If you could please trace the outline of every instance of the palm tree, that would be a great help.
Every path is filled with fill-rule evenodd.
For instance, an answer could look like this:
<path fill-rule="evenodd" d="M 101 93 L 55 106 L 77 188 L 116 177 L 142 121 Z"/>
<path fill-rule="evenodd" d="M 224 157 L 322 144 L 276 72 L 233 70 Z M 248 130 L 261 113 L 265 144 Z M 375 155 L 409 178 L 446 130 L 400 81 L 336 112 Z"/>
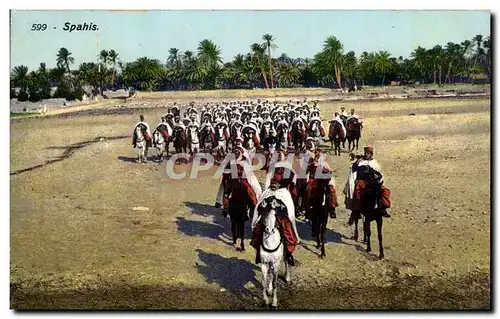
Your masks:
<path fill-rule="evenodd" d="M 301 75 L 300 69 L 298 63 L 295 61 L 289 61 L 289 63 L 283 64 L 278 65 L 278 81 L 279 87 L 292 87 L 296 86 L 298 82 Z"/>
<path fill-rule="evenodd" d="M 167 66 L 172 67 L 180 67 L 181 65 L 180 53 L 179 49 L 175 48 L 170 48 L 169 51 L 169 55 L 167 59 Z"/>
<path fill-rule="evenodd" d="M 155 59 L 151 59 L 147 57 L 141 57 L 134 62 L 125 64 L 124 73 L 124 78 L 127 82 L 133 86 L 137 86 L 142 90 L 150 91 L 156 88 L 158 84 L 158 80 L 163 77 L 164 71 L 163 67 L 159 61 Z"/>
<path fill-rule="evenodd" d="M 109 52 L 106 50 L 101 50 L 99 54 L 99 59 L 105 67 L 108 64 L 109 60 Z"/>
<path fill-rule="evenodd" d="M 427 81 L 428 77 L 428 73 L 429 63 L 428 65 L 429 56 L 428 51 L 424 48 L 420 46 L 418 46 L 411 54 L 413 67 L 414 66 L 419 71 L 421 78 L 423 81 Z"/>
<path fill-rule="evenodd" d="M 113 86 L 115 84 L 116 72 L 116 67 L 118 60 L 118 53 L 114 50 L 113 49 L 108 52 L 108 58 L 113 70 L 112 73 L 112 82 Z"/>
<path fill-rule="evenodd" d="M 11 84 L 12 87 L 19 87 L 22 91 L 26 91 L 28 87 L 30 84 L 30 78 L 28 74 L 29 69 L 28 68 L 28 67 L 24 65 L 19 65 L 21 66 L 15 66 L 12 71 L 10 76 Z"/>
<path fill-rule="evenodd" d="M 261 45 L 257 43 L 255 43 L 251 45 L 251 49 L 253 58 L 257 63 L 259 66 L 261 70 L 262 76 L 263 77 L 266 88 L 269 89 L 269 84 L 266 75 L 263 62 L 265 49 L 264 46 Z"/>
<path fill-rule="evenodd" d="M 221 52 L 220 48 L 216 45 L 210 40 L 204 38 L 199 44 L 197 49 L 198 69 L 198 74 L 200 75 L 205 87 L 213 89 L 215 85 L 218 75 L 220 75 L 220 64 L 223 62 L 220 56 Z"/>
<path fill-rule="evenodd" d="M 476 48 L 475 52 L 474 65 L 475 66 L 477 65 L 478 57 L 481 58 L 482 54 L 484 54 L 484 52 L 482 46 L 483 41 L 483 37 L 481 34 L 477 34 L 472 40 L 474 41 L 473 47 L 474 45 Z"/>
<path fill-rule="evenodd" d="M 358 65 L 356 57 L 354 51 L 349 51 L 344 57 L 344 73 L 346 77 L 350 80 L 350 83 L 355 85 L 356 87 L 356 78 L 358 74 Z"/>
<path fill-rule="evenodd" d="M 461 54 L 461 48 L 460 44 L 457 44 L 452 42 L 448 42 L 445 48 L 445 55 L 446 59 L 448 62 L 448 67 L 447 74 L 445 80 L 445 82 L 451 83 L 451 70 L 452 72 L 454 66 L 457 66 L 460 60 Z"/>
<path fill-rule="evenodd" d="M 485 55 L 486 65 L 487 63 L 488 78 L 491 79 L 491 39 L 489 35 L 485 40 L 484 43 L 484 47 L 486 50 Z"/>
<path fill-rule="evenodd" d="M 277 48 L 277 45 L 272 42 L 275 40 L 272 35 L 268 34 L 264 34 L 262 38 L 265 41 L 263 45 L 267 50 L 268 52 L 268 59 L 269 69 L 270 75 L 271 89 L 274 88 L 274 80 L 273 75 L 272 64 L 271 49 L 273 49 Z"/>
<path fill-rule="evenodd" d="M 390 53 L 386 51 L 379 51 L 376 55 L 374 69 L 377 74 L 382 75 L 382 86 L 384 86 L 385 82 L 385 77 L 389 72 L 393 70 L 394 66 L 393 62 L 390 59 Z"/>
<path fill-rule="evenodd" d="M 70 64 L 73 64 L 75 60 L 71 55 L 73 55 L 66 48 L 62 47 L 63 48 L 60 48 L 56 56 L 57 58 L 56 63 L 57 61 L 57 67 L 61 67 L 66 69 L 67 73 L 70 73 Z"/>
<path fill-rule="evenodd" d="M 342 88 L 341 75 L 344 63 L 343 46 L 341 42 L 334 36 L 330 36 L 324 43 L 323 49 L 321 53 L 320 60 L 323 60 L 323 65 L 329 69 L 333 69 L 336 80 L 338 85 L 341 90 Z"/>

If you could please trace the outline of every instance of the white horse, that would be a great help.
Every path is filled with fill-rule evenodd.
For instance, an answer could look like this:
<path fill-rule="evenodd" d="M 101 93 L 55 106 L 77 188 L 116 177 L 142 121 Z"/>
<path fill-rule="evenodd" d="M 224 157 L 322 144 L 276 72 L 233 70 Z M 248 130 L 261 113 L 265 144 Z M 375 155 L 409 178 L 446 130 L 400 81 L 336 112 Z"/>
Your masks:
<path fill-rule="evenodd" d="M 322 139 L 320 131 L 321 127 L 319 123 L 316 121 L 312 121 L 309 125 L 309 136 L 311 136 L 314 140 L 315 147 L 317 148 L 321 145 L 321 141 Z"/>
<path fill-rule="evenodd" d="M 140 126 L 137 126 L 135 130 L 136 138 L 136 146 L 138 150 L 138 161 L 139 163 L 148 161 L 145 155 L 146 141 Z"/>
<path fill-rule="evenodd" d="M 155 145 L 157 152 L 158 157 L 158 161 L 161 162 L 163 161 L 163 157 L 166 145 L 165 140 L 163 136 L 159 131 L 155 131 L 153 134 L 153 141 Z"/>
<path fill-rule="evenodd" d="M 218 160 L 221 161 L 224 157 L 226 154 L 227 146 L 227 142 L 225 132 L 225 126 L 221 125 L 217 126 L 216 127 L 216 135 L 217 139 L 216 143 L 217 143 L 216 149 Z"/>
<path fill-rule="evenodd" d="M 197 126 L 191 125 L 188 128 L 188 146 L 190 154 L 193 157 L 195 153 L 199 152 L 200 143 L 199 136 L 199 130 Z"/>
<path fill-rule="evenodd" d="M 277 288 L 279 268 L 284 259 L 284 248 L 281 236 L 276 224 L 276 213 L 275 209 L 277 205 L 276 199 L 272 199 L 262 214 L 262 219 L 264 228 L 262 244 L 260 248 L 263 294 L 263 298 L 266 305 L 270 305 L 272 309 L 277 307 Z M 291 276 L 289 268 L 289 264 L 285 260 L 285 279 L 288 284 L 291 280 Z M 271 305 L 269 302 L 269 296 L 273 295 Z"/>

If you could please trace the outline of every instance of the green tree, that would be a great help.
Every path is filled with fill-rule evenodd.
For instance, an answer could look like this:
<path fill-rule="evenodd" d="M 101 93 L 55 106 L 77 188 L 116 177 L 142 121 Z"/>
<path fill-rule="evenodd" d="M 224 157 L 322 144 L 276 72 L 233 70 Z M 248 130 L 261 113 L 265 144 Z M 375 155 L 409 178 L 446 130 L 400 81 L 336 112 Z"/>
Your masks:
<path fill-rule="evenodd" d="M 61 47 L 56 55 L 57 59 L 56 58 L 57 65 L 58 66 L 56 67 L 65 68 L 67 73 L 70 73 L 70 65 L 74 63 L 75 61 L 74 57 L 72 57 L 72 53 L 67 50 L 66 48 L 62 47 L 62 49 Z"/>
<path fill-rule="evenodd" d="M 273 72 L 272 61 L 271 50 L 277 48 L 277 46 L 274 42 L 275 40 L 272 35 L 268 34 L 264 34 L 262 38 L 265 42 L 264 42 L 263 46 L 268 52 L 268 62 L 269 68 L 270 82 L 270 86 L 272 90 L 274 87 L 274 81 Z"/>
<path fill-rule="evenodd" d="M 390 59 L 390 53 L 386 51 L 379 51 L 376 55 L 375 60 L 374 69 L 377 74 L 381 76 L 382 76 L 382 86 L 385 85 L 385 78 L 387 74 L 393 70 L 394 66 L 393 62 Z"/>
<path fill-rule="evenodd" d="M 269 85 L 264 67 L 263 61 L 264 59 L 265 50 L 264 46 L 261 45 L 257 43 L 255 43 L 251 45 L 251 50 L 253 58 L 257 63 L 259 66 L 261 70 L 262 76 L 263 77 L 266 88 L 269 89 Z"/>

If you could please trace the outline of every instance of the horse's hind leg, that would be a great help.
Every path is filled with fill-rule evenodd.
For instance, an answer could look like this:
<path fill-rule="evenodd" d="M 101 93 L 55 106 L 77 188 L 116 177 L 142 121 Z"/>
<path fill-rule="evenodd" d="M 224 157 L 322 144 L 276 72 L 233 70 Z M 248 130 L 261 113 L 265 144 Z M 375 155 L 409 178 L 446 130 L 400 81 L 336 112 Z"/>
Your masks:
<path fill-rule="evenodd" d="M 244 238 L 244 232 L 245 222 L 243 219 L 241 222 L 240 220 L 239 226 L 238 224 L 239 229 L 240 245 L 240 249 L 241 251 L 245 251 Z"/>
<path fill-rule="evenodd" d="M 352 238 L 352 239 L 356 241 L 358 240 L 358 221 L 360 220 L 356 219 L 354 221 L 355 228 L 354 230 L 354 234 Z"/>
<path fill-rule="evenodd" d="M 236 245 L 237 241 L 237 228 L 236 223 L 234 219 L 235 218 L 231 218 L 231 226 L 233 241 L 233 245 Z"/>
<path fill-rule="evenodd" d="M 371 252 L 371 244 L 370 235 L 371 237 L 370 221 L 367 220 L 369 219 L 365 219 L 364 222 L 364 231 L 367 243 L 367 247 L 366 251 L 369 252 Z"/>
<path fill-rule="evenodd" d="M 384 258 L 384 253 L 382 237 L 382 231 L 383 219 L 381 215 L 379 217 L 378 215 L 376 220 L 378 237 L 379 245 L 379 258 L 382 259 Z"/>
<path fill-rule="evenodd" d="M 326 210 L 324 210 L 323 215 L 321 218 L 322 219 L 320 225 L 320 231 L 321 249 L 321 253 L 320 257 L 322 258 L 326 256 L 325 247 L 325 234 L 327 226 L 328 219 L 328 215 Z"/>

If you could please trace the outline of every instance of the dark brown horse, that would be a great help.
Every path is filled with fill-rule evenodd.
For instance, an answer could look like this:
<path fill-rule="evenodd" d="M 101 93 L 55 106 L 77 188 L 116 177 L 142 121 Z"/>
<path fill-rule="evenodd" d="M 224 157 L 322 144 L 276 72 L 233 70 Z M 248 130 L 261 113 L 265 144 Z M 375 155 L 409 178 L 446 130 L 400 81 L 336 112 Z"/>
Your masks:
<path fill-rule="evenodd" d="M 186 153 L 187 151 L 187 143 L 186 130 L 180 126 L 176 126 L 173 131 L 173 143 L 175 150 L 176 153 Z"/>
<path fill-rule="evenodd" d="M 309 181 L 304 192 L 303 203 L 306 213 L 306 218 L 310 220 L 312 229 L 312 236 L 315 240 L 317 244 L 316 248 L 320 249 L 320 258 L 326 257 L 325 248 L 325 234 L 327 226 L 329 214 L 333 217 L 333 211 L 331 211 L 328 205 L 332 201 L 336 203 L 336 198 L 330 198 L 333 196 L 330 190 L 329 179 L 317 179 L 313 181 Z M 323 199 L 327 199 L 325 201 L 326 205 L 323 203 Z"/>
<path fill-rule="evenodd" d="M 361 136 L 361 128 L 362 126 L 360 122 L 356 118 L 352 118 L 347 121 L 346 132 L 348 143 L 349 152 L 355 149 L 358 150 L 359 140 Z M 351 142 L 352 144 L 352 150 L 351 147 Z"/>
<path fill-rule="evenodd" d="M 383 214 L 382 193 L 382 184 L 379 182 L 381 175 L 368 166 L 362 166 L 366 170 L 362 173 L 363 177 L 363 180 L 357 182 L 361 184 L 356 186 L 353 204 L 353 214 L 351 217 L 355 222 L 354 240 L 358 240 L 358 221 L 362 215 L 363 219 L 363 228 L 364 238 L 363 242 L 367 242 L 367 252 L 371 252 L 371 222 L 376 221 L 378 237 L 379 245 L 379 258 L 384 259 L 384 253 L 382 237 Z"/>
<path fill-rule="evenodd" d="M 292 127 L 290 132 L 291 134 L 291 140 L 294 147 L 296 153 L 298 154 L 302 149 L 307 136 L 307 133 L 304 124 L 305 123 L 301 120 L 296 120 L 292 123 Z"/>
<path fill-rule="evenodd" d="M 337 121 L 334 120 L 330 122 L 329 133 L 329 139 L 331 143 L 331 146 L 334 150 L 334 155 L 339 155 L 340 157 L 341 150 L 340 146 L 341 142 L 345 139 L 344 133 L 342 129 L 341 124 Z"/>

